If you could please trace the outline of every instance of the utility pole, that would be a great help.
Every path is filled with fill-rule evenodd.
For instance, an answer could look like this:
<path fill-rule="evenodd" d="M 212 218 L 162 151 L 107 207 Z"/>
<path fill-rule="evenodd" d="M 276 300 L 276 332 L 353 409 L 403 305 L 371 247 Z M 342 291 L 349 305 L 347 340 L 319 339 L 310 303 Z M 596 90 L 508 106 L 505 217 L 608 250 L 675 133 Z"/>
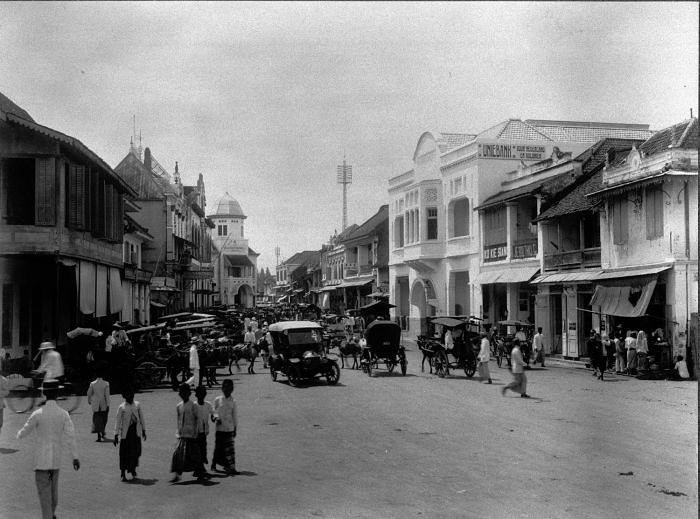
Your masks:
<path fill-rule="evenodd" d="M 337 166 L 337 183 L 343 185 L 343 203 L 342 224 L 342 228 L 341 232 L 345 230 L 347 226 L 347 186 L 352 183 L 352 166 L 347 164 L 344 156 L 343 164 Z"/>

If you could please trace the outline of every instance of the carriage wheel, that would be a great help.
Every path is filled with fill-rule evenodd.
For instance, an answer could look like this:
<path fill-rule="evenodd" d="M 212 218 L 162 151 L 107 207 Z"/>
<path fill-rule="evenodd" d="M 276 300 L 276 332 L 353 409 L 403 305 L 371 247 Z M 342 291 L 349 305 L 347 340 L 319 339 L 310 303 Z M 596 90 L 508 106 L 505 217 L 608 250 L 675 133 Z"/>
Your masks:
<path fill-rule="evenodd" d="M 65 383 L 61 386 L 57 400 L 57 404 L 68 412 L 71 413 L 79 407 L 82 399 L 75 391 L 72 383 Z"/>
<path fill-rule="evenodd" d="M 33 389 L 25 385 L 17 385 L 11 390 L 6 398 L 6 402 L 9 408 L 18 413 L 24 413 L 28 411 L 33 407 L 35 398 Z"/>
<path fill-rule="evenodd" d="M 434 360 L 434 364 L 435 372 L 438 377 L 443 378 L 448 374 L 448 369 L 447 365 L 448 361 L 446 353 L 441 350 L 435 353 Z"/>
<path fill-rule="evenodd" d="M 466 376 L 470 378 L 475 374 L 476 370 L 476 363 L 472 360 L 468 360 L 465 364 L 464 369 Z"/>
<path fill-rule="evenodd" d="M 396 365 L 395 361 L 387 360 L 386 363 L 387 372 L 392 373 Z"/>
<path fill-rule="evenodd" d="M 276 381 L 277 379 L 277 372 L 271 364 L 270 367 L 270 374 L 273 381 Z"/>
<path fill-rule="evenodd" d="M 340 376 L 340 369 L 336 362 L 331 362 L 329 370 L 326 375 L 327 383 L 330 385 L 335 385 L 338 383 Z"/>

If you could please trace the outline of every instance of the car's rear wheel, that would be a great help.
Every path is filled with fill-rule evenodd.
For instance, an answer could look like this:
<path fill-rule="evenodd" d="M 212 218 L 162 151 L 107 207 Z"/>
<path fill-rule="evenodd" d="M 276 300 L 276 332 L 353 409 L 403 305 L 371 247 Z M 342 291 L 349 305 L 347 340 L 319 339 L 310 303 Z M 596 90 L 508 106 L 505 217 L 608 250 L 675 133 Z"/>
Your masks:
<path fill-rule="evenodd" d="M 329 369 L 326 375 L 326 378 L 329 385 L 335 385 L 338 383 L 340 376 L 340 369 L 336 362 L 331 362 L 329 368 Z"/>
<path fill-rule="evenodd" d="M 289 366 L 288 377 L 289 384 L 295 387 L 300 387 L 301 383 L 300 371 L 298 367 L 294 366 Z"/>

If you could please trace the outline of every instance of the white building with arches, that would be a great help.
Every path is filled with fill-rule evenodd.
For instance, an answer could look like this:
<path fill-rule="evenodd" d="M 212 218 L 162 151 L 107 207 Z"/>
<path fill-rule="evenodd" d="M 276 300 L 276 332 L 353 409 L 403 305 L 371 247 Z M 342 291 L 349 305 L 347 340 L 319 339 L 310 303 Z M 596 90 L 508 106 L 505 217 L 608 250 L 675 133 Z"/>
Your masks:
<path fill-rule="evenodd" d="M 212 232 L 212 241 L 215 249 L 213 255 L 215 289 L 217 302 L 229 306 L 239 306 L 245 308 L 251 308 L 255 306 L 255 300 L 257 277 L 257 257 L 260 255 L 250 248 L 245 233 L 245 221 L 247 217 L 243 212 L 239 202 L 227 193 L 218 203 L 216 212 L 209 216 L 214 225 Z"/>
<path fill-rule="evenodd" d="M 478 277 L 483 264 L 508 255 L 507 244 L 501 232 L 480 233 L 482 227 L 474 208 L 499 191 L 508 171 L 549 158 L 556 147 L 562 152 L 578 154 L 603 137 L 648 138 L 648 125 L 510 119 L 477 134 L 424 132 L 419 138 L 413 156 L 413 169 L 389 179 L 389 222 L 391 250 L 389 264 L 390 300 L 395 306 L 394 315 L 413 337 L 430 331 L 429 318 L 436 315 L 472 315 L 493 320 L 494 316 L 484 316 L 482 287 Z M 507 228 L 507 222 L 492 222 L 494 228 Z"/>

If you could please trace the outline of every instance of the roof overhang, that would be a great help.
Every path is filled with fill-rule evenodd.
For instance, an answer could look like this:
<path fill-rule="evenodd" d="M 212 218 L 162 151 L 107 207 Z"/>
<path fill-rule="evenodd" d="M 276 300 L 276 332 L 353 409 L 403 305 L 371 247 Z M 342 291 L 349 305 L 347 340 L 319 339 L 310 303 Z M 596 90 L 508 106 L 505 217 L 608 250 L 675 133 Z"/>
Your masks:
<path fill-rule="evenodd" d="M 512 283 L 521 283 L 530 281 L 539 271 L 539 266 L 522 266 L 514 267 L 512 266 L 508 268 L 503 268 L 495 270 L 491 270 L 480 272 L 475 282 L 477 284 Z"/>
<path fill-rule="evenodd" d="M 233 267 L 236 266 L 254 266 L 254 265 L 247 256 L 243 255 L 228 255 L 227 253 L 224 257 L 228 265 Z"/>
<path fill-rule="evenodd" d="M 670 177 L 697 177 L 697 172 L 674 170 L 667 170 L 658 172 L 648 176 L 627 181 L 612 185 L 586 195 L 588 197 L 599 197 L 615 193 L 628 191 L 648 185 L 662 183 L 670 179 Z"/>
<path fill-rule="evenodd" d="M 580 283 L 603 282 L 619 279 L 647 276 L 652 276 L 669 269 L 673 266 L 673 263 L 664 263 L 664 264 L 645 266 L 624 267 L 611 269 L 588 271 L 584 271 L 562 272 L 542 275 L 532 281 L 533 284 L 548 283 Z"/>

